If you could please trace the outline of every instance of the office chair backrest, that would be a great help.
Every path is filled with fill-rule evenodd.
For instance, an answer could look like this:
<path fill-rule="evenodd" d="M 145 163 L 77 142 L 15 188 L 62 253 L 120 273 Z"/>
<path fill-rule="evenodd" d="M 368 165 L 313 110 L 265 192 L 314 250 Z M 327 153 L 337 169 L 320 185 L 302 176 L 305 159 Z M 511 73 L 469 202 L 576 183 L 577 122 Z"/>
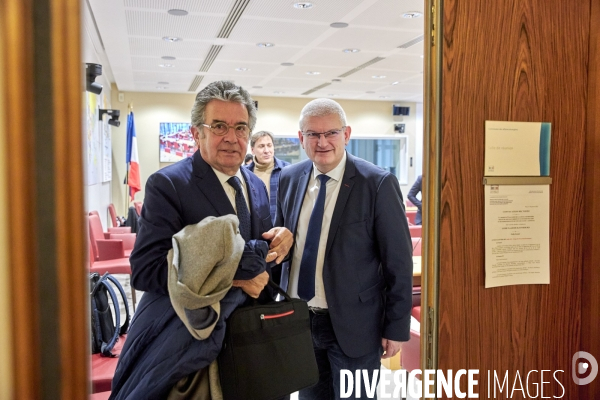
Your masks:
<path fill-rule="evenodd" d="M 109 212 L 111 221 L 112 221 L 112 226 L 115 227 L 119 227 L 120 225 L 117 218 L 117 214 L 114 206 L 111 202 L 108 207 Z"/>
<path fill-rule="evenodd" d="M 92 247 L 94 254 L 94 261 L 98 258 L 99 253 L 96 242 L 98 240 L 102 240 L 105 238 L 102 226 L 100 219 L 98 215 L 89 215 L 88 220 L 90 239 L 92 243 Z"/>

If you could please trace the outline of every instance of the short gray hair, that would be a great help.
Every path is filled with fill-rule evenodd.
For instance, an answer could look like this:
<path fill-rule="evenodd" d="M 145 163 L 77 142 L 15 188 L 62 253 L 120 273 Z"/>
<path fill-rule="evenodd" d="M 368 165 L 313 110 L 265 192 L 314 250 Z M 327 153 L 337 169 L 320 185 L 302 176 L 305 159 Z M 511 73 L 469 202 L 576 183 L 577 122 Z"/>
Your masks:
<path fill-rule="evenodd" d="M 250 139 L 250 145 L 253 149 L 256 143 L 260 138 L 265 137 L 267 136 L 271 138 L 272 143 L 274 144 L 274 136 L 271 132 L 267 131 L 260 131 L 253 134 L 252 135 Z"/>
<path fill-rule="evenodd" d="M 305 105 L 300 114 L 299 127 L 302 132 L 304 129 L 304 125 L 306 117 L 320 117 L 335 114 L 338 116 L 343 126 L 347 126 L 345 112 L 341 106 L 336 101 L 325 98 L 319 98 L 311 101 Z"/>
<path fill-rule="evenodd" d="M 256 123 L 256 110 L 253 100 L 250 95 L 246 90 L 230 81 L 216 81 L 211 83 L 201 90 L 197 95 L 191 113 L 191 122 L 193 126 L 199 127 L 205 122 L 205 112 L 207 104 L 213 100 L 218 100 L 239 103 L 245 105 L 249 116 L 249 127 L 252 131 Z"/>

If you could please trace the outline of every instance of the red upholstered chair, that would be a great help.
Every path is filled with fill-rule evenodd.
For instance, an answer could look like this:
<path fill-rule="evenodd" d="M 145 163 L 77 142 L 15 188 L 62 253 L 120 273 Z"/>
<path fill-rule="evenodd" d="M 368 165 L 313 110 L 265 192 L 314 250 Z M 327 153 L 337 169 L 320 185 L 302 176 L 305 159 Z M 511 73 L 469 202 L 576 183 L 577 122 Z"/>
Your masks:
<path fill-rule="evenodd" d="M 105 391 L 107 392 L 94 393 L 90 394 L 88 398 L 88 400 L 108 400 L 110 396 L 111 392 L 112 391 Z"/>
<path fill-rule="evenodd" d="M 130 283 L 131 281 L 131 266 L 128 258 L 121 257 L 119 258 L 105 259 L 98 261 L 95 260 L 95 256 L 93 251 L 93 247 L 90 240 L 88 240 L 90 267 L 90 274 L 95 272 L 102 276 L 107 272 L 112 275 L 117 274 L 125 274 L 130 276 Z M 136 290 L 131 286 L 132 309 L 135 311 L 136 301 Z"/>
<path fill-rule="evenodd" d="M 412 242 L 413 250 L 413 256 L 421 256 L 421 239 L 420 237 L 418 238 L 411 238 Z"/>
<path fill-rule="evenodd" d="M 418 225 L 411 225 L 413 226 L 409 226 L 409 229 L 411 238 L 418 238 L 422 237 L 422 226 Z"/>
<path fill-rule="evenodd" d="M 103 231 L 101 221 L 97 215 L 89 215 L 88 218 L 89 232 L 96 261 L 117 258 L 129 257 L 134 245 L 136 237 L 135 233 L 112 233 Z"/>
<path fill-rule="evenodd" d="M 91 371 L 92 393 L 100 395 L 100 393 L 107 392 L 110 394 L 112 381 L 118 361 L 118 357 L 105 357 L 100 354 L 91 354 Z M 125 336 L 120 337 L 112 351 L 116 356 L 120 355 L 124 343 L 126 339 L 126 334 Z M 101 399 L 105 397 L 91 397 L 93 398 Z"/>
<path fill-rule="evenodd" d="M 135 210 L 138 216 L 141 216 L 142 206 L 142 202 L 134 202 L 134 204 Z"/>
<path fill-rule="evenodd" d="M 107 229 L 107 233 L 118 233 L 116 234 L 123 233 L 131 233 L 131 227 L 119 226 L 112 226 L 114 227 L 110 227 Z M 95 215 L 100 219 L 98 211 L 94 210 L 93 210 L 88 213 L 89 216 Z"/>
<path fill-rule="evenodd" d="M 421 321 L 420 317 L 421 313 L 421 307 L 419 306 L 417 306 L 412 308 L 411 315 L 420 322 Z"/>
<path fill-rule="evenodd" d="M 416 210 L 408 210 L 407 212 L 406 210 L 406 215 L 410 223 L 410 224 L 415 225 L 415 220 L 417 212 Z"/>
<path fill-rule="evenodd" d="M 121 223 L 116 211 L 116 210 L 113 203 L 109 204 L 108 209 L 113 228 L 121 228 L 125 231 L 121 232 L 113 232 L 116 233 L 131 233 L 131 227 L 129 227 L 121 226 Z M 110 233 L 110 229 L 109 227 L 109 231 Z"/>

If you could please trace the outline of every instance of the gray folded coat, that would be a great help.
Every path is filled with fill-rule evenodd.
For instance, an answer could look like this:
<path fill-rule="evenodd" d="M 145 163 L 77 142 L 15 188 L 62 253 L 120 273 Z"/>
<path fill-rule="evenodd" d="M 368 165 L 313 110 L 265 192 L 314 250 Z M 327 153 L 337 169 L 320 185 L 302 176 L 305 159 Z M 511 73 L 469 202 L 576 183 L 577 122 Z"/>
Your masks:
<path fill-rule="evenodd" d="M 189 225 L 173 236 L 173 247 L 168 253 L 167 258 L 169 271 L 168 276 L 168 289 L 171 302 L 177 314 L 194 338 L 201 340 L 206 339 L 211 333 L 218 319 L 220 308 L 219 302 L 225 295 L 230 288 L 244 249 L 245 242 L 238 230 L 239 221 L 236 215 L 226 215 L 219 217 L 208 217 L 194 225 Z"/>

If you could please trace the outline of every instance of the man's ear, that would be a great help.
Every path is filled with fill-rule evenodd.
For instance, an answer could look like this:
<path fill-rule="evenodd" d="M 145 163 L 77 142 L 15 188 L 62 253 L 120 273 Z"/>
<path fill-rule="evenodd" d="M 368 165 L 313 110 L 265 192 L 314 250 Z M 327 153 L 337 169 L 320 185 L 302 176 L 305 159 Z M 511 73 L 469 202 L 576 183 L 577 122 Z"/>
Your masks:
<path fill-rule="evenodd" d="M 301 147 L 304 149 L 304 136 L 302 135 L 302 131 L 298 131 L 298 135 Z"/>
<path fill-rule="evenodd" d="M 351 134 L 351 128 L 350 126 L 346 126 L 344 134 L 345 140 L 345 145 L 347 145 L 349 141 Z"/>

